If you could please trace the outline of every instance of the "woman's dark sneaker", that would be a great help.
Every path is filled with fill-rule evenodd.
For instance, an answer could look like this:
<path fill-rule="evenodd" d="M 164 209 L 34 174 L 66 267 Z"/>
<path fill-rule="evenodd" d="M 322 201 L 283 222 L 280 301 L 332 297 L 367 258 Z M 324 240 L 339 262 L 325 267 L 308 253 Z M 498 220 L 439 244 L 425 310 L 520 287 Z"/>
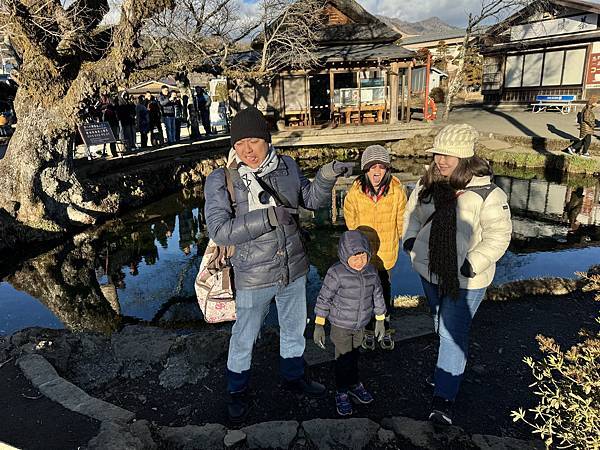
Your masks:
<path fill-rule="evenodd" d="M 312 381 L 305 377 L 299 379 L 291 381 L 284 381 L 283 386 L 286 389 L 300 396 L 306 395 L 306 396 L 314 398 L 320 398 L 324 396 L 326 392 L 325 386 L 317 382 Z"/>
<path fill-rule="evenodd" d="M 369 404 L 374 400 L 372 396 L 365 388 L 361 382 L 348 391 L 349 396 L 354 400 L 362 404 Z"/>
<path fill-rule="evenodd" d="M 227 411 L 230 422 L 234 423 L 238 423 L 242 422 L 247 415 L 249 410 L 246 391 L 241 391 L 243 392 L 229 393 L 227 401 Z"/>
<path fill-rule="evenodd" d="M 348 393 L 344 392 L 336 392 L 335 399 L 336 405 L 336 409 L 339 415 L 344 416 L 351 415 L 353 411 L 352 404 L 349 397 Z"/>
<path fill-rule="evenodd" d="M 379 343 L 380 343 L 380 347 L 384 350 L 393 350 L 395 346 L 395 343 L 392 337 L 393 331 L 394 330 L 388 329 L 383 337 Z"/>
<path fill-rule="evenodd" d="M 440 397 L 434 396 L 432 404 L 432 410 L 429 416 L 429 420 L 437 424 L 449 426 L 452 425 L 452 412 L 453 402 Z"/>

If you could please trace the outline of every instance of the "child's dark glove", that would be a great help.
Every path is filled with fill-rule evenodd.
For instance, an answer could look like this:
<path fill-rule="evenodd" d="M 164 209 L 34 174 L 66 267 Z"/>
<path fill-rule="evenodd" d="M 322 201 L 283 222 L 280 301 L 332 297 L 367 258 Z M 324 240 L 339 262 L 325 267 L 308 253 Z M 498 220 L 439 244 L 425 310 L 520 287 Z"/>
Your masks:
<path fill-rule="evenodd" d="M 385 320 L 376 320 L 375 325 L 374 335 L 378 341 L 381 341 L 385 335 L 385 326 L 384 324 Z"/>
<path fill-rule="evenodd" d="M 323 326 L 318 324 L 315 324 L 315 326 L 313 336 L 313 340 L 315 344 L 319 347 L 323 349 L 325 349 L 325 331 Z"/>

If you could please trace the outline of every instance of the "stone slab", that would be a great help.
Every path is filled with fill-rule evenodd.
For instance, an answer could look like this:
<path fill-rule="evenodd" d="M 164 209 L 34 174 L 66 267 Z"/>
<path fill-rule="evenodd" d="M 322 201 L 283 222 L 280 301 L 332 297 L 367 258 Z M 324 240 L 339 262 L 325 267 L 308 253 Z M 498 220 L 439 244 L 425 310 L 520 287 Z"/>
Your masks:
<path fill-rule="evenodd" d="M 90 396 L 77 386 L 60 377 L 50 363 L 42 355 L 31 354 L 22 357 L 16 362 L 26 377 L 42 394 L 66 408 L 100 421 L 123 422 L 129 422 L 135 417 L 135 413 Z"/>
<path fill-rule="evenodd" d="M 393 336 L 394 341 L 398 342 L 426 335 L 432 334 L 435 332 L 432 317 L 427 313 L 418 313 L 414 314 L 396 316 L 392 315 L 390 322 L 390 327 L 396 330 Z"/>
<path fill-rule="evenodd" d="M 300 424 L 296 421 L 273 421 L 256 424 L 246 427 L 241 430 L 247 435 L 247 444 L 250 449 L 287 449 L 295 438 Z"/>
<path fill-rule="evenodd" d="M 369 419 L 363 418 L 351 418 L 347 419 L 315 419 L 308 421 L 302 422 L 302 427 L 308 440 L 320 450 L 330 450 L 343 448 L 357 450 L 369 448 L 369 444 L 377 438 L 377 433 L 380 428 L 378 424 Z"/>
<path fill-rule="evenodd" d="M 190 425 L 182 427 L 162 427 L 158 433 L 161 439 L 164 441 L 168 448 L 174 448 L 184 450 L 205 450 L 222 449 L 227 429 L 223 425 L 217 424 L 208 424 L 203 426 Z"/>

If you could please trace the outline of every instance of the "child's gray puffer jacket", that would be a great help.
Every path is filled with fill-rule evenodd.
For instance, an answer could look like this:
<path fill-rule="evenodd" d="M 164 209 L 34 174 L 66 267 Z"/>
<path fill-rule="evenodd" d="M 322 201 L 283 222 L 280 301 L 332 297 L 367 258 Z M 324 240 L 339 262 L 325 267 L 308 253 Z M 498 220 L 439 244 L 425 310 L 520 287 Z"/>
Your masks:
<path fill-rule="evenodd" d="M 328 319 L 332 325 L 342 328 L 353 330 L 359 330 L 364 328 L 374 315 L 378 316 L 384 315 L 386 310 L 381 283 L 377 271 L 372 264 L 368 264 L 360 271 L 353 270 L 348 264 L 348 257 L 365 251 L 370 259 L 372 254 L 367 237 L 358 230 L 344 232 L 339 242 L 338 254 L 340 261 L 331 266 L 326 275 L 318 297 L 315 312 L 316 316 Z"/>

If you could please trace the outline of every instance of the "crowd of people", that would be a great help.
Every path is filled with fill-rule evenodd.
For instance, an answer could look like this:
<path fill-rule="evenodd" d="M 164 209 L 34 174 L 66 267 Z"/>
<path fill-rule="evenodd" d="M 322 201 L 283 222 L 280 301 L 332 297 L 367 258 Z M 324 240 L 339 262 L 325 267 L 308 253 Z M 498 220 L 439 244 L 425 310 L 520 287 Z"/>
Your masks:
<path fill-rule="evenodd" d="M 202 137 L 200 125 L 207 136 L 212 134 L 209 109 L 211 103 L 210 94 L 202 87 L 196 86 L 191 100 L 187 95 L 183 95 L 163 84 L 160 94 L 155 95 L 148 91 L 143 95 L 132 97 L 126 90 L 115 96 L 102 95 L 99 102 L 86 108 L 85 117 L 86 122 L 104 122 L 108 123 L 117 141 L 108 145 L 109 154 L 114 157 L 120 155 L 117 151 L 117 142 L 121 144 L 125 152 L 130 151 L 138 147 L 136 134 L 140 135 L 139 148 L 147 148 L 149 144 L 155 146 L 178 143 L 181 141 L 181 132 L 182 126 L 187 126 L 189 138 L 193 140 Z M 106 156 L 107 152 L 107 144 L 104 144 L 101 155 Z"/>
<path fill-rule="evenodd" d="M 454 400 L 458 394 L 467 359 L 470 324 L 494 275 L 496 263 L 507 249 L 511 238 L 512 224 L 506 194 L 493 183 L 490 164 L 474 155 L 477 133 L 470 125 L 449 125 L 440 131 L 428 153 L 434 157 L 408 200 L 403 184 L 391 174 L 390 154 L 383 146 L 368 146 L 361 156 L 360 172 L 346 198 L 345 212 L 348 229 L 339 240 L 339 261 L 327 271 L 315 308 L 314 343 L 325 348 L 327 321 L 330 326 L 330 337 L 335 349 L 334 376 L 336 389 L 335 402 L 337 411 L 342 417 L 353 413 L 353 404 L 371 403 L 375 399 L 367 389 L 358 371 L 359 347 L 373 349 L 377 340 L 385 350 L 391 350 L 386 324 L 390 305 L 390 270 L 396 263 L 400 248 L 409 253 L 413 268 L 420 276 L 439 340 L 437 364 L 428 381 L 434 388 L 429 419 L 438 424 L 452 424 Z M 299 396 L 322 397 L 326 394 L 325 386 L 311 379 L 305 368 L 304 355 L 307 318 L 306 279 L 309 265 L 298 216 L 298 208 L 317 209 L 327 203 L 337 177 L 351 177 L 355 163 L 333 161 L 320 168 L 311 183 L 291 157 L 277 154 L 266 121 L 257 108 L 247 107 L 234 117 L 231 124 L 231 149 L 227 167 L 215 170 L 207 177 L 205 185 L 205 215 L 209 237 L 218 245 L 236 246 L 231 262 L 233 268 L 237 318 L 232 328 L 227 363 L 227 416 L 234 423 L 243 421 L 249 410 L 248 398 L 253 348 L 272 300 L 276 302 L 280 331 L 280 371 L 283 388 Z"/>

